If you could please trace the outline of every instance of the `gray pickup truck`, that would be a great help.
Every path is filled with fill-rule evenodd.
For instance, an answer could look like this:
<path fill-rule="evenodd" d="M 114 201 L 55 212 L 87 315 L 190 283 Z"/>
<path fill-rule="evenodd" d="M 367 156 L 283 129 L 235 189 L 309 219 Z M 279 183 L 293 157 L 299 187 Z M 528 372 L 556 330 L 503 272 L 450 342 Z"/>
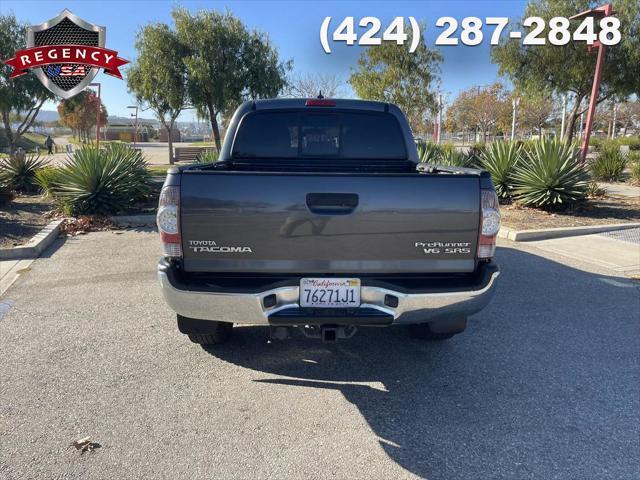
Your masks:
<path fill-rule="evenodd" d="M 488 305 L 500 270 L 493 259 L 500 220 L 497 197 L 487 171 L 421 164 L 407 120 L 398 107 L 382 102 L 317 99 L 250 100 L 239 107 L 228 126 L 218 162 L 169 169 L 160 198 L 157 221 L 164 254 L 157 270 L 164 298 L 177 315 L 178 328 L 194 342 L 204 345 L 221 343 L 230 337 L 233 324 L 266 325 L 275 338 L 286 338 L 290 327 L 297 326 L 307 335 L 328 342 L 350 337 L 361 326 L 407 325 L 419 339 L 445 339 L 465 330 L 468 317 Z"/>

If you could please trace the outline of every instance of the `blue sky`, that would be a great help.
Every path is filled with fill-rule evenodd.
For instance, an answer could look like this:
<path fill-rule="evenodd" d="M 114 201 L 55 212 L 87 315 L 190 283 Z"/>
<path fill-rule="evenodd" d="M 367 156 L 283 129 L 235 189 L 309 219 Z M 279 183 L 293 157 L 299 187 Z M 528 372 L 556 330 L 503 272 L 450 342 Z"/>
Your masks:
<path fill-rule="evenodd" d="M 56 1 L 0 0 L 0 13 L 13 12 L 21 20 L 31 24 L 41 23 L 55 16 L 65 8 L 86 20 L 107 27 L 107 47 L 118 51 L 120 57 L 133 60 L 136 54 L 134 47 L 135 33 L 146 23 L 160 21 L 170 23 L 172 6 L 180 4 L 193 11 L 204 8 L 229 9 L 250 27 L 265 31 L 278 49 L 282 59 L 294 59 L 294 72 L 305 74 L 320 72 L 334 74 L 345 82 L 360 53 L 360 47 L 332 44 L 333 54 L 327 54 L 322 50 L 319 39 L 320 26 L 325 16 L 332 16 L 332 29 L 346 16 L 377 16 L 385 26 L 396 16 L 412 16 L 427 23 L 427 30 L 423 33 L 428 46 L 432 47 L 441 29 L 435 27 L 436 18 L 449 16 L 461 19 L 467 16 L 498 16 L 509 17 L 513 23 L 523 15 L 526 2 L 514 0 L 382 1 L 355 2 L 343 1 L 166 1 Z M 463 45 L 438 48 L 444 57 L 441 75 L 443 91 L 452 99 L 461 90 L 474 85 L 491 83 L 497 79 L 497 67 L 491 63 L 487 37 L 480 46 L 468 47 Z M 126 106 L 133 104 L 133 98 L 127 91 L 125 82 L 100 73 L 95 80 L 103 83 L 103 100 L 112 115 L 127 116 Z M 189 111 L 180 118 L 187 121 L 194 117 Z M 346 86 L 342 89 L 346 95 L 352 94 L 350 88 Z M 56 105 L 50 103 L 45 109 L 54 110 Z M 152 117 L 151 112 L 144 112 L 143 117 Z"/>

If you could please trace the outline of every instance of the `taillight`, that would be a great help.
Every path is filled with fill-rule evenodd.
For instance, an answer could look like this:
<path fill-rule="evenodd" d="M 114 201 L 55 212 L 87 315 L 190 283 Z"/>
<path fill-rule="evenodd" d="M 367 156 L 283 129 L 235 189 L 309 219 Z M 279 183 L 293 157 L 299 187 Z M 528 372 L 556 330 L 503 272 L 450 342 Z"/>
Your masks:
<path fill-rule="evenodd" d="M 179 187 L 175 186 L 167 186 L 162 189 L 160 194 L 158 211 L 157 212 L 157 224 L 159 231 L 163 249 L 163 253 L 166 257 L 179 258 L 182 256 L 181 241 L 179 226 Z"/>
<path fill-rule="evenodd" d="M 481 213 L 480 230 L 478 249 L 478 258 L 488 259 L 494 257 L 496 245 L 496 239 L 500 226 L 500 216 L 498 198 L 494 190 L 481 189 Z"/>

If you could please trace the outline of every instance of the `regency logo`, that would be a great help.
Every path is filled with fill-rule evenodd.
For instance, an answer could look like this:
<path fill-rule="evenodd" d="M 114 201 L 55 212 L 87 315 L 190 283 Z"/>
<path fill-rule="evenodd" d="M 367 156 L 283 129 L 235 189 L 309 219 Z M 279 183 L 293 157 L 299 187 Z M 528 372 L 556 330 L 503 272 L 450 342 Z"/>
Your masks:
<path fill-rule="evenodd" d="M 27 48 L 16 52 L 14 57 L 3 62 L 14 69 L 10 78 L 15 78 L 27 74 L 30 69 L 47 88 L 55 94 L 65 99 L 71 98 L 86 88 L 96 76 L 100 68 L 104 68 L 104 73 L 122 79 L 122 75 L 118 68 L 129 62 L 117 56 L 117 52 L 105 48 L 106 34 L 106 27 L 91 24 L 65 9 L 57 16 L 44 23 L 27 27 Z"/>

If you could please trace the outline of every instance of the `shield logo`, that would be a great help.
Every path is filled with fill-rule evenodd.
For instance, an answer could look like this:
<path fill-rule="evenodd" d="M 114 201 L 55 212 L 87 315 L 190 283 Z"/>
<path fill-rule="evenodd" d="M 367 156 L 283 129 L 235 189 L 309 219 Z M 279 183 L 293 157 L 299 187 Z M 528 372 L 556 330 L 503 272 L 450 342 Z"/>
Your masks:
<path fill-rule="evenodd" d="M 106 41 L 106 31 L 105 27 L 92 24 L 84 20 L 65 9 L 57 16 L 39 25 L 34 25 L 27 27 L 27 48 L 53 45 L 81 45 L 104 48 Z M 59 63 L 40 66 L 32 70 L 44 85 L 55 94 L 65 99 L 71 98 L 80 92 L 90 84 L 99 71 L 99 67 L 78 63 Z"/>

